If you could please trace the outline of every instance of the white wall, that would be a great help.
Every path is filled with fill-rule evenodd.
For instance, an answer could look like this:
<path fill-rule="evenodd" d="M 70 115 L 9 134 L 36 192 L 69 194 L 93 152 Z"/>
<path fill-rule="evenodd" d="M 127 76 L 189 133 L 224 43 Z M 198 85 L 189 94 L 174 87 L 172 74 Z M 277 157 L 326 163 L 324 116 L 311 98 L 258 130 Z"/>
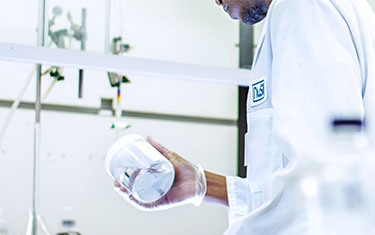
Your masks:
<path fill-rule="evenodd" d="M 57 232 L 61 222 L 61 210 L 66 207 L 73 209 L 78 228 L 84 234 L 187 234 L 221 234 L 227 226 L 226 208 L 214 205 L 203 205 L 199 208 L 187 206 L 163 212 L 147 213 L 136 210 L 129 205 L 112 190 L 112 183 L 103 166 L 103 158 L 109 146 L 115 139 L 115 133 L 107 127 L 111 118 L 94 115 L 44 111 L 42 115 L 42 152 L 40 170 L 40 211 L 53 231 Z M 235 68 L 238 63 L 238 24 L 230 20 L 213 1 L 189 0 L 163 0 L 159 1 L 139 0 L 113 0 L 112 35 L 120 35 L 134 47 L 126 56 Z M 173 80 L 139 76 L 129 77 L 132 83 L 124 86 L 124 109 L 130 111 L 237 120 L 237 88 L 233 86 Z M 125 117 L 124 120 L 132 124 L 132 129 L 121 134 L 134 133 L 153 136 L 162 143 L 191 161 L 201 164 L 204 168 L 225 174 L 236 175 L 237 129 L 232 125 L 204 124 L 189 122 L 155 120 Z M 18 110 L 9 127 L 0 154 L 0 208 L 5 209 L 5 217 L 9 222 L 9 234 L 15 234 L 25 224 L 24 220 L 31 201 L 31 178 L 33 146 L 33 125 L 34 113 L 30 110 Z M 101 97 L 115 97 L 116 91 L 110 87 L 105 73 L 85 70 L 84 99 L 77 99 L 77 70 L 65 69 L 66 80 L 57 84 L 45 103 L 89 107 L 99 107 Z M 14 0 L 2 5 L 0 9 L 0 41 L 30 45 L 36 45 L 37 0 Z M 105 1 L 71 1 L 49 0 L 49 10 L 56 5 L 62 6 L 65 13 L 70 10 L 75 20 L 80 23 L 80 7 L 87 7 L 88 17 L 88 51 L 104 52 L 104 13 Z M 31 70 L 31 65 L 6 62 L 0 62 L 0 100 L 14 100 Z M 36 98 L 34 80 L 25 96 L 24 101 L 32 101 Z M 0 127 L 10 109 L 0 108 Z M 45 76 L 42 83 L 43 95 L 52 80 Z M 67 27 L 65 16 L 58 19 L 57 27 Z M 79 44 L 74 42 L 73 49 L 79 48 Z"/>
<path fill-rule="evenodd" d="M 148 213 L 136 210 L 129 205 L 112 190 L 113 183 L 104 170 L 104 155 L 111 144 L 115 139 L 115 132 L 109 130 L 108 123 L 111 118 L 91 115 L 71 114 L 44 111 L 42 117 L 42 149 L 40 171 L 40 212 L 45 218 L 48 225 L 56 232 L 60 227 L 62 209 L 66 207 L 73 207 L 78 230 L 84 234 L 203 234 L 221 234 L 227 226 L 225 208 L 213 205 L 204 205 L 198 209 L 193 206 L 186 206 L 163 212 Z M 227 174 L 235 174 L 236 162 L 231 157 L 236 150 L 236 129 L 232 127 L 226 127 L 214 125 L 128 118 L 127 120 L 133 125 L 132 130 L 126 133 L 139 133 L 143 135 L 150 135 L 178 153 L 210 170 Z M 34 116 L 33 111 L 20 110 L 14 118 L 4 143 L 4 149 L 0 156 L 0 184 L 2 189 L 0 204 L 6 213 L 6 217 L 10 222 L 10 234 L 15 234 L 20 227 L 29 208 L 31 196 L 31 187 L 33 139 L 32 120 Z M 0 109 L 0 116 L 5 117 L 6 109 Z M 225 147 L 218 147 L 211 143 L 219 143 Z"/>

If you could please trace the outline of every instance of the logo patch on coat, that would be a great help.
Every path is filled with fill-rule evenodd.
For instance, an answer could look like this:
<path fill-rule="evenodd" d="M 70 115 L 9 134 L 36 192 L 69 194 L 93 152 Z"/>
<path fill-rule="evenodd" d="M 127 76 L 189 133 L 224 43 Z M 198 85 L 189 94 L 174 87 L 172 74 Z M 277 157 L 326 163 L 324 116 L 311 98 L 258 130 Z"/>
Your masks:
<path fill-rule="evenodd" d="M 266 78 L 265 76 L 252 83 L 250 88 L 251 90 L 251 106 L 255 106 L 260 104 L 264 102 L 267 98 L 267 91 L 266 82 Z"/>

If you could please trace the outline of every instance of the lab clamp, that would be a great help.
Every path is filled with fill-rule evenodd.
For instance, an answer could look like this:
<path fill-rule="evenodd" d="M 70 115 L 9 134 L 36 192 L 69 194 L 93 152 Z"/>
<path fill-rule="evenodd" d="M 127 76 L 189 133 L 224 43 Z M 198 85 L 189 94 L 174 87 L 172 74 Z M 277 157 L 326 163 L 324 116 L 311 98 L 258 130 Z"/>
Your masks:
<path fill-rule="evenodd" d="M 74 39 L 81 42 L 81 49 L 83 52 L 86 48 L 87 33 L 86 29 L 87 15 L 87 11 L 84 7 L 82 10 L 82 20 L 81 25 L 74 23 L 72 15 L 69 11 L 67 14 L 67 18 L 70 23 L 70 29 L 64 29 L 54 30 L 52 29 L 55 24 L 56 18 L 62 15 L 63 11 L 61 7 L 55 6 L 52 11 L 53 17 L 49 21 L 49 25 L 48 34 L 53 42 L 58 48 L 65 49 L 70 47 L 71 42 L 67 48 L 65 41 L 66 38 L 70 40 Z M 122 43 L 122 37 L 116 37 L 112 39 L 110 47 L 110 52 L 114 55 L 119 55 L 128 52 L 132 47 L 128 44 Z M 130 81 L 126 76 L 115 73 L 111 73 L 107 73 L 110 83 L 111 87 L 118 87 L 118 100 L 121 96 L 121 91 L 120 87 L 121 83 L 129 83 Z M 43 75 L 49 74 L 54 80 L 47 92 L 45 97 L 49 94 L 53 87 L 56 82 L 64 80 L 64 76 L 62 75 L 63 69 L 58 67 L 53 66 L 46 71 Z M 83 92 L 83 84 L 84 72 L 81 68 L 79 71 L 78 98 L 82 98 Z"/>
<path fill-rule="evenodd" d="M 120 55 L 120 54 L 128 52 L 131 48 L 129 44 L 126 44 L 122 43 L 122 37 L 115 37 L 114 39 L 113 37 L 110 47 L 110 52 L 114 55 Z M 126 76 L 115 73 L 108 72 L 108 76 L 110 83 L 111 87 L 119 87 L 121 83 L 128 83 L 130 82 Z"/>
<path fill-rule="evenodd" d="M 87 12 L 85 8 L 82 9 L 82 20 L 81 25 L 74 23 L 72 15 L 69 11 L 67 14 L 67 18 L 70 23 L 70 29 L 65 29 L 53 30 L 53 26 L 55 25 L 56 18 L 62 15 L 63 11 L 61 7 L 55 6 L 52 11 L 53 17 L 49 21 L 48 35 L 49 35 L 52 41 L 51 43 L 55 44 L 59 48 L 64 49 L 71 47 L 71 41 L 74 39 L 80 42 L 82 52 L 86 49 L 87 32 L 86 30 Z M 111 123 L 111 128 L 116 129 L 126 129 L 131 126 L 126 123 L 119 121 L 122 115 L 121 106 L 121 83 L 128 83 L 131 81 L 125 76 L 120 74 L 108 72 L 107 74 L 111 87 L 117 88 L 117 104 L 115 110 L 116 121 Z M 114 55 L 119 55 L 128 52 L 131 48 L 130 44 L 122 43 L 122 37 L 114 37 L 111 42 L 110 47 L 110 53 Z M 64 80 L 63 69 L 58 67 L 53 66 L 43 73 L 43 75 L 49 74 L 54 79 L 43 98 L 44 99 L 48 96 L 56 82 Z M 79 72 L 78 97 L 82 99 L 84 71 L 80 68 Z M 66 39 L 70 40 L 68 47 L 66 45 Z"/>
<path fill-rule="evenodd" d="M 70 29 L 60 29 L 53 32 L 52 28 L 55 24 L 56 18 L 62 15 L 63 11 L 61 7 L 55 6 L 52 11 L 53 17 L 49 21 L 48 35 L 49 35 L 52 41 L 57 47 L 62 49 L 66 49 L 65 39 L 67 38 L 70 40 L 69 47 L 72 39 L 74 39 L 80 42 L 80 48 L 83 52 L 86 48 L 87 32 L 86 28 L 87 16 L 87 10 L 83 7 L 82 10 L 81 25 L 74 23 L 73 18 L 71 12 L 67 12 L 67 18 L 70 23 Z M 56 67 L 52 67 L 48 70 L 47 70 L 50 76 L 55 79 L 51 86 L 57 81 L 65 80 L 62 74 L 62 68 Z M 83 89 L 83 85 L 84 71 L 80 68 L 79 73 L 78 97 L 82 98 Z M 50 88 L 47 90 L 51 90 L 51 87 Z"/>

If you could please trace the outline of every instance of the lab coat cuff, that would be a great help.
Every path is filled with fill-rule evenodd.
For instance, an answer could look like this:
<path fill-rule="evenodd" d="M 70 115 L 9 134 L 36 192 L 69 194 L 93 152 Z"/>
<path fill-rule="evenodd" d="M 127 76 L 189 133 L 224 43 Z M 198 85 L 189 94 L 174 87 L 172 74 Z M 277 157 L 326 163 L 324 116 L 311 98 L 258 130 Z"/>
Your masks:
<path fill-rule="evenodd" d="M 226 179 L 229 208 L 228 213 L 229 220 L 229 224 L 232 224 L 250 213 L 252 209 L 252 205 L 251 192 L 248 181 L 249 180 L 238 177 L 231 176 L 227 176 Z"/>

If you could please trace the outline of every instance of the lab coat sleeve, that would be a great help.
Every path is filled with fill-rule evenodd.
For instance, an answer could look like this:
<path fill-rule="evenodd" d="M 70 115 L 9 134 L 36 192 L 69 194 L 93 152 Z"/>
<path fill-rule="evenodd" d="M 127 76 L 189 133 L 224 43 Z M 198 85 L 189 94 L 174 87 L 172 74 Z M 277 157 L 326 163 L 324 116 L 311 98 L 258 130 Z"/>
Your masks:
<path fill-rule="evenodd" d="M 306 155 L 313 156 L 324 152 L 330 128 L 330 122 L 336 117 L 353 117 L 364 118 L 362 95 L 362 80 L 359 60 L 350 29 L 345 19 L 331 0 L 280 0 L 275 3 L 268 22 L 270 33 L 273 59 L 272 64 L 272 102 L 274 110 L 273 125 L 273 135 L 275 141 L 282 152 L 297 164 L 301 157 Z M 353 13 L 352 17 L 356 17 Z"/>
<path fill-rule="evenodd" d="M 247 179 L 245 179 L 238 177 L 231 176 L 227 176 L 226 178 L 228 197 L 229 208 L 228 212 L 229 216 L 229 224 L 233 224 L 234 222 L 250 213 L 252 209 L 251 198 L 251 193 L 249 185 Z"/>

